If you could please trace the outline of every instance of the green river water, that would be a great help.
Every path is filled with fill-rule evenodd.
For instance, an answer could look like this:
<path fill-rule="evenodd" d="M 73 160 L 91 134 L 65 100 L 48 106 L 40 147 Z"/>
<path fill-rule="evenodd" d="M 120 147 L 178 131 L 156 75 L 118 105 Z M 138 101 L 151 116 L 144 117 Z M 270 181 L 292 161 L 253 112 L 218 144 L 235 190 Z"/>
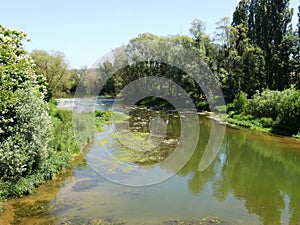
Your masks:
<path fill-rule="evenodd" d="M 95 134 L 94 142 L 84 150 L 84 157 L 77 157 L 72 166 L 57 176 L 57 180 L 51 181 L 37 189 L 35 194 L 19 199 L 6 202 L 3 206 L 3 211 L 0 217 L 0 224 L 276 224 L 300 224 L 300 141 L 292 138 L 275 136 L 227 126 L 222 146 L 214 161 L 205 171 L 199 171 L 199 165 L 209 138 L 212 126 L 223 126 L 199 114 L 200 134 L 198 144 L 193 155 L 184 167 L 177 171 L 156 164 L 171 155 L 174 148 L 178 142 L 180 134 L 180 117 L 171 113 L 164 113 L 161 118 L 168 120 L 167 141 L 150 154 L 130 152 L 120 145 L 113 130 L 123 123 L 107 125 L 104 132 Z M 135 179 L 136 171 L 141 170 L 169 175 L 169 179 L 159 183 L 142 187 L 135 187 L 118 184 L 99 175 L 99 171 L 104 164 L 107 168 L 106 173 L 126 182 L 126 176 Z M 147 117 L 149 113 L 141 111 L 132 115 L 130 122 L 132 130 L 136 131 L 136 138 L 143 140 L 145 134 L 148 130 Z M 120 168 L 112 164 L 108 164 L 101 160 L 101 155 L 103 150 L 108 151 L 118 159 L 129 163 L 127 167 Z"/>

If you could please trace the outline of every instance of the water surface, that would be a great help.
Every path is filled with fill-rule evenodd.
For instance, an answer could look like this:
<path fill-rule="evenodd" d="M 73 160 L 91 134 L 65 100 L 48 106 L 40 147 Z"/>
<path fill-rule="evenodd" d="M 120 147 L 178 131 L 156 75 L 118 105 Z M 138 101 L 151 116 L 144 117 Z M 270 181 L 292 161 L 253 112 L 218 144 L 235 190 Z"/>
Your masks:
<path fill-rule="evenodd" d="M 104 132 L 95 134 L 95 141 L 85 150 L 85 159 L 80 159 L 70 168 L 60 175 L 56 181 L 52 181 L 37 189 L 37 193 L 31 196 L 8 202 L 0 219 L 1 224 L 29 224 L 64 224 L 68 222 L 72 224 L 81 224 L 85 221 L 93 219 L 104 221 L 103 224 L 111 223 L 140 224 L 163 224 L 167 221 L 173 219 L 188 220 L 207 217 L 217 217 L 225 224 L 300 224 L 300 142 L 296 139 L 265 134 L 237 128 L 227 127 L 224 141 L 216 158 L 210 166 L 203 172 L 199 172 L 199 163 L 202 157 L 210 135 L 210 129 L 215 122 L 199 115 L 200 125 L 200 133 L 197 147 L 192 157 L 181 170 L 175 171 L 170 167 L 162 167 L 156 163 L 171 155 L 180 134 L 180 119 L 177 114 L 162 112 L 154 112 L 161 113 L 161 118 L 168 121 L 167 141 L 155 152 L 144 160 L 138 155 L 124 157 L 124 150 L 119 144 L 114 132 L 116 126 L 122 126 L 118 124 L 107 125 Z M 117 184 L 102 177 L 92 168 L 100 169 L 107 166 L 103 161 L 99 160 L 103 148 L 132 165 L 124 168 L 119 168 L 109 165 L 108 174 L 123 177 L 130 175 L 133 180 L 138 170 L 174 175 L 162 183 L 143 187 L 133 187 Z M 131 129 L 137 132 L 149 132 L 147 121 L 151 113 L 141 110 L 132 114 L 131 123 Z M 26 213 L 26 208 L 31 207 L 30 211 Z"/>

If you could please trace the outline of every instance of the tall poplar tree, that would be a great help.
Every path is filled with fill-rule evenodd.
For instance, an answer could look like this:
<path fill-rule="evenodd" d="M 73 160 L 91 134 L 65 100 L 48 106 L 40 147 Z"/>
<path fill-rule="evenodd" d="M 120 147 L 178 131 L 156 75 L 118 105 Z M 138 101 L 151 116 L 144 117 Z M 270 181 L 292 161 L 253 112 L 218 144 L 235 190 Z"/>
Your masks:
<path fill-rule="evenodd" d="M 288 57 L 280 58 L 280 47 L 283 43 L 283 41 L 290 31 L 289 26 L 291 22 L 293 12 L 289 7 L 289 0 L 251 0 L 249 8 L 248 31 L 248 35 L 252 43 L 253 44 L 258 46 L 264 51 L 266 64 L 265 70 L 267 86 L 271 89 L 281 89 L 287 85 L 279 85 L 282 81 L 281 77 L 287 75 L 282 73 L 285 73 L 289 71 L 283 71 L 279 69 L 279 63 L 283 63 L 288 64 Z"/>

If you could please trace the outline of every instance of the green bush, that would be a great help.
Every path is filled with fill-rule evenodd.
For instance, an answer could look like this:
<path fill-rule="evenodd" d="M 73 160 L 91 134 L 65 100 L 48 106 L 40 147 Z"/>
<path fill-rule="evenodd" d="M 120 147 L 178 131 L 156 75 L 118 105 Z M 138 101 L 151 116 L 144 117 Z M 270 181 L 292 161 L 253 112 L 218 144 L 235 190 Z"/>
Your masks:
<path fill-rule="evenodd" d="M 22 41 L 26 39 L 26 34 L 19 31 L 6 29 L 0 25 L 0 96 L 0 142 L 5 140 L 13 134 L 13 129 L 17 122 L 15 118 L 16 116 L 16 109 L 18 102 L 18 98 L 16 95 L 16 91 L 22 89 L 29 84 L 33 88 L 38 92 L 41 98 L 44 98 L 46 94 L 46 81 L 44 77 L 39 75 L 36 75 L 34 71 L 34 65 L 32 59 L 26 53 L 23 47 Z"/>
<path fill-rule="evenodd" d="M 254 118 L 252 115 L 240 114 L 236 115 L 234 115 L 233 118 L 238 120 L 243 121 L 241 120 L 248 121 L 255 119 Z"/>
<path fill-rule="evenodd" d="M 31 58 L 27 55 L 22 43 L 26 36 L 24 33 L 14 30 L 10 30 L 0 26 L 0 200 L 32 193 L 35 187 L 40 184 L 51 178 L 64 167 L 69 163 L 73 154 L 79 152 L 79 148 L 85 145 L 91 138 L 94 131 L 86 120 L 81 121 L 81 131 L 85 133 L 79 137 L 78 148 L 73 131 L 73 121 L 72 112 L 67 110 L 57 109 L 53 100 L 49 104 L 49 109 L 45 101 L 46 95 L 46 85 L 45 78 L 35 74 L 35 66 Z M 85 119 L 85 113 L 78 115 Z"/>
<path fill-rule="evenodd" d="M 238 114 L 239 114 L 243 112 L 245 112 L 246 109 L 248 104 L 247 97 L 247 96 L 244 92 L 240 91 L 235 97 L 234 101 L 233 102 L 233 110 Z"/>
<path fill-rule="evenodd" d="M 34 191 L 35 187 L 54 177 L 63 168 L 69 164 L 74 154 L 79 153 L 80 151 L 74 133 L 72 111 L 56 108 L 56 104 L 54 100 L 50 100 L 49 107 L 49 113 L 52 125 L 48 131 L 51 135 L 51 139 L 46 146 L 46 153 L 43 158 L 43 161 L 38 168 L 25 176 L 25 175 L 12 179 L 0 179 L 0 198 L 6 199 L 29 194 Z M 80 139 L 79 145 L 85 146 L 92 137 L 93 131 L 91 128 L 90 132 Z M 91 126 L 86 124 L 86 128 Z M 45 148 L 40 149 L 45 151 Z M 19 153 L 14 156 L 17 157 Z"/>
<path fill-rule="evenodd" d="M 16 112 L 14 119 L 16 121 L 14 126 L 11 130 L 11 135 L 5 140 L 0 143 L 0 177 L 4 180 L 16 180 L 23 176 L 30 174 L 39 169 L 47 157 L 47 146 L 49 139 L 50 119 L 48 115 L 46 103 L 40 98 L 36 90 L 29 86 L 25 87 L 27 88 L 17 90 L 15 94 L 16 98 L 15 112 Z"/>
<path fill-rule="evenodd" d="M 276 91 L 266 90 L 261 93 L 256 93 L 253 97 L 253 98 L 249 100 L 249 104 L 248 107 L 247 112 L 257 118 L 268 117 L 266 118 L 271 118 L 275 121 L 280 112 L 280 104 L 279 104 L 282 99 L 282 94 L 280 91 Z"/>
<path fill-rule="evenodd" d="M 204 100 L 197 102 L 196 103 L 196 107 L 198 110 L 209 111 L 210 110 L 208 101 Z"/>
<path fill-rule="evenodd" d="M 263 124 L 261 125 L 265 128 L 271 128 L 272 127 L 274 122 L 272 118 L 268 118 L 264 117 L 259 120 L 260 124 Z"/>
<path fill-rule="evenodd" d="M 277 118 L 273 128 L 274 131 L 278 133 L 285 133 L 291 135 L 297 135 L 300 131 L 300 91 L 294 90 L 287 90 L 289 91 L 284 91 L 286 92 L 284 97 L 282 98 L 282 102 L 280 102 L 280 113 Z"/>
<path fill-rule="evenodd" d="M 295 135 L 299 134 L 300 130 L 300 91 L 295 89 L 296 88 L 292 87 L 283 91 L 277 91 L 265 90 L 261 93 L 256 93 L 252 99 L 246 99 L 242 92 L 237 95 L 235 99 L 233 104 L 230 104 L 228 108 L 229 112 L 228 111 L 229 118 L 226 120 L 230 123 L 247 127 L 255 126 L 256 127 L 266 128 L 269 130 L 270 127 L 272 132 L 287 135 Z"/>

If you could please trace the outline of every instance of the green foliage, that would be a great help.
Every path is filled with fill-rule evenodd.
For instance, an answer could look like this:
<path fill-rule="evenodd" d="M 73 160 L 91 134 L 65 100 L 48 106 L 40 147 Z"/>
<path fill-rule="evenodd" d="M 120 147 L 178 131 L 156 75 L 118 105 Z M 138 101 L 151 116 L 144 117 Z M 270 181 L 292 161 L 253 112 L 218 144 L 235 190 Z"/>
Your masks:
<path fill-rule="evenodd" d="M 2 178 L 0 180 L 0 198 L 4 198 L 4 199 L 16 197 L 32 193 L 34 191 L 35 187 L 43 183 L 49 179 L 53 179 L 58 172 L 69 164 L 74 154 L 80 153 L 80 149 L 76 141 L 74 134 L 72 111 L 56 108 L 55 101 L 51 100 L 49 104 L 49 112 L 52 124 L 50 132 L 52 137 L 48 145 L 43 145 L 45 146 L 39 150 L 46 150 L 46 153 L 38 169 L 37 168 L 29 174 L 25 176 L 19 176 L 18 179 L 6 180 Z M 78 140 L 81 141 L 79 145 L 84 146 L 91 140 L 93 131 L 84 137 L 88 138 Z M 18 157 L 18 153 L 13 157 Z"/>
<path fill-rule="evenodd" d="M 264 117 L 260 119 L 260 124 L 265 128 L 271 128 L 273 126 L 274 122 L 272 118 L 268 118 Z"/>
<path fill-rule="evenodd" d="M 8 183 L 14 184 L 19 183 L 26 177 L 31 176 L 44 167 L 48 156 L 47 147 L 49 139 L 50 119 L 48 115 L 46 102 L 43 100 L 46 94 L 46 84 L 43 76 L 37 76 L 34 71 L 34 65 L 31 58 L 25 52 L 22 42 L 26 36 L 24 33 L 14 30 L 10 30 L 0 26 L 0 179 L 1 187 L 6 187 L 10 189 L 0 188 L 0 198 L 6 197 L 5 193 L 13 191 Z M 22 182 L 22 187 L 27 187 Z"/>
<path fill-rule="evenodd" d="M 79 151 L 73 132 L 72 121 L 72 113 L 73 112 L 62 109 L 56 109 L 52 111 L 51 111 L 52 133 L 54 138 L 49 142 L 49 150 L 52 151 L 63 153 L 78 153 Z M 66 155 L 70 155 L 72 154 L 68 154 Z"/>
<path fill-rule="evenodd" d="M 282 101 L 283 93 L 279 91 L 276 91 L 266 90 L 261 93 L 256 93 L 253 97 L 253 98 L 249 100 L 249 106 L 246 112 L 258 118 L 266 117 L 271 118 L 274 120 L 276 119 L 280 112 L 280 106 L 279 102 Z"/>
<path fill-rule="evenodd" d="M 35 70 L 37 74 L 45 75 L 48 84 L 47 86 L 49 95 L 48 96 L 49 99 L 51 96 L 58 97 L 65 97 L 69 95 L 74 85 L 76 85 L 79 80 L 78 74 L 74 71 L 69 71 L 64 54 L 60 52 L 54 52 L 50 54 L 45 51 L 41 50 L 35 50 L 30 54 L 33 59 L 35 64 Z"/>
<path fill-rule="evenodd" d="M 95 110 L 95 119 L 96 131 L 100 132 L 103 131 L 102 128 L 103 125 L 110 123 L 112 116 L 112 111 L 107 111 Z"/>
<path fill-rule="evenodd" d="M 255 94 L 252 99 L 244 99 L 243 97 L 241 101 L 238 95 L 234 102 L 232 107 L 228 107 L 229 111 L 227 121 L 234 124 L 247 127 L 258 127 L 270 129 L 275 133 L 287 135 L 297 135 L 300 130 L 300 91 L 295 89 L 294 87 L 289 88 L 281 92 L 277 91 L 266 90 L 261 93 Z M 241 107 L 241 105 L 247 105 L 247 107 Z"/>
<path fill-rule="evenodd" d="M 280 133 L 294 134 L 295 135 L 299 134 L 300 130 L 300 91 L 298 91 L 291 89 L 293 90 L 285 90 L 283 99 L 280 103 L 280 107 L 281 111 L 277 118 L 274 126 L 274 130 Z"/>
<path fill-rule="evenodd" d="M 39 98 L 38 94 L 33 88 L 27 87 L 26 88 L 17 90 L 15 94 L 17 101 L 15 107 L 16 115 L 14 119 L 16 123 L 12 129 L 12 135 L 0 143 L 0 176 L 4 180 L 17 180 L 21 177 L 32 173 L 40 168 L 44 162 L 47 156 L 47 144 L 49 139 L 49 135 L 50 120 L 47 111 L 47 105 L 43 100 Z"/>
<path fill-rule="evenodd" d="M 44 77 L 39 75 L 36 75 L 34 71 L 34 65 L 31 58 L 26 53 L 23 47 L 22 41 L 26 38 L 26 34 L 19 31 L 6 29 L 0 25 L 0 142 L 1 142 L 13 134 L 13 127 L 17 122 L 15 118 L 16 116 L 16 107 L 18 103 L 18 98 L 16 95 L 16 91 L 29 85 L 37 91 L 42 99 L 46 94 L 46 85 Z"/>
<path fill-rule="evenodd" d="M 233 102 L 233 106 L 234 112 L 235 110 L 238 114 L 244 112 L 246 110 L 248 102 L 247 100 L 247 96 L 244 92 L 240 91 L 235 97 L 234 101 Z"/>
<path fill-rule="evenodd" d="M 204 100 L 206 101 L 198 101 L 196 104 L 197 109 L 205 111 L 209 111 L 210 110 L 208 101 Z"/>
<path fill-rule="evenodd" d="M 68 164 L 71 158 L 72 154 L 79 151 L 79 149 L 76 144 L 73 131 L 72 112 L 57 109 L 53 102 L 50 103 L 50 109 L 51 121 L 49 116 L 47 103 L 44 101 L 47 93 L 46 84 L 46 79 L 41 75 L 36 75 L 35 70 L 35 66 L 31 57 L 27 55 L 22 43 L 26 36 L 24 33 L 14 30 L 10 30 L 0 26 L 0 199 L 10 198 L 32 193 L 35 187 L 40 184 L 51 178 L 64 167 Z M 84 136 L 79 144 L 85 145 L 92 136 L 93 130 L 92 130 Z M 90 126 L 87 123 L 85 127 Z"/>

